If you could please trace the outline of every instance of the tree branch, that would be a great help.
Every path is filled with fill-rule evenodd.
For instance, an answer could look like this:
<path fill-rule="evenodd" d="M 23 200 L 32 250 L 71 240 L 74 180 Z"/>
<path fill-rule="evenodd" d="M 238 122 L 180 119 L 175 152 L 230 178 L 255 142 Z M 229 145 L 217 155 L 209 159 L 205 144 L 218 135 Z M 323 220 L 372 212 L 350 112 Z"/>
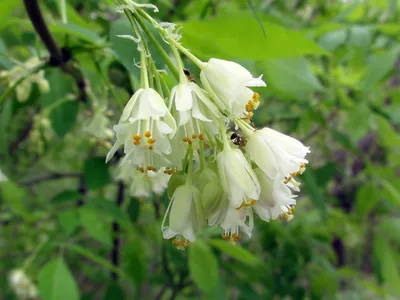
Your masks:
<path fill-rule="evenodd" d="M 53 180 L 62 179 L 70 177 L 74 178 L 74 177 L 78 178 L 82 176 L 82 174 L 80 173 L 55 173 L 51 174 L 48 174 L 40 176 L 37 177 L 32 179 L 20 181 L 19 184 L 24 185 L 31 185 L 46 181 Z"/>
<path fill-rule="evenodd" d="M 60 67 L 64 73 L 71 75 L 74 79 L 79 90 L 79 99 L 84 102 L 86 102 L 88 97 L 87 95 L 88 83 L 80 69 L 74 66 L 67 51 L 63 49 L 59 48 L 56 42 L 52 36 L 45 22 L 42 14 L 37 0 L 24 0 L 24 4 L 29 17 L 37 33 L 49 52 L 50 56 L 50 65 Z"/>

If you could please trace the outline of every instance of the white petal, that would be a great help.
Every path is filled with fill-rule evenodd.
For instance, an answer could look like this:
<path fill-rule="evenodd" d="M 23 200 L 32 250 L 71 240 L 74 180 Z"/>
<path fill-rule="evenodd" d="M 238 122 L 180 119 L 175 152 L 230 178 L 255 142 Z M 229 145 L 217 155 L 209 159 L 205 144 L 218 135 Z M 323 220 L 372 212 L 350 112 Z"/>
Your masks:
<path fill-rule="evenodd" d="M 261 76 L 257 78 L 253 78 L 248 81 L 246 85 L 246 86 L 257 87 L 265 87 L 266 85 L 266 84 L 262 79 L 263 74 L 262 76 L 261 74 Z"/>
<path fill-rule="evenodd" d="M 176 89 L 175 98 L 175 106 L 178 111 L 186 111 L 191 109 L 193 104 L 193 100 L 192 91 L 189 85 L 187 84 L 180 84 L 177 86 L 173 88 Z"/>

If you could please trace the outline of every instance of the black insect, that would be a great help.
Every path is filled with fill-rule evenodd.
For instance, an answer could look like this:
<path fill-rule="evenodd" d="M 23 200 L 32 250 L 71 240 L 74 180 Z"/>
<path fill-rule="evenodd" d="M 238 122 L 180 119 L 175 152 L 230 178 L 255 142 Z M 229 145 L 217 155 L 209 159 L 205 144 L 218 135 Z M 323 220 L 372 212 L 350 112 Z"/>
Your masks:
<path fill-rule="evenodd" d="M 245 137 L 241 135 L 236 132 L 233 132 L 230 138 L 234 144 L 240 148 L 244 148 L 246 145 L 247 141 L 246 137 Z"/>
<path fill-rule="evenodd" d="M 194 83 L 196 82 L 194 76 L 192 76 L 189 70 L 190 69 L 185 68 L 184 70 L 183 68 L 183 71 L 187 78 L 190 82 L 194 82 Z"/>

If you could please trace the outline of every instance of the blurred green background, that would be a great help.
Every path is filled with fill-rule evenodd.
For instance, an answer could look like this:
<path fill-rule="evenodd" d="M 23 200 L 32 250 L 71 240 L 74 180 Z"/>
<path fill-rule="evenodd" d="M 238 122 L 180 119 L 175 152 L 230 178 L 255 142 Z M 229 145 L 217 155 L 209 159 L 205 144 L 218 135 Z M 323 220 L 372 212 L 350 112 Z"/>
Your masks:
<path fill-rule="evenodd" d="M 71 64 L 82 72 L 91 87 L 90 98 L 83 99 L 75 81 L 58 66 L 45 66 L 43 75 L 50 85 L 47 94 L 34 83 L 27 100 L 22 103 L 6 80 L 0 86 L 0 215 L 0 299 L 18 299 L 10 283 L 10 270 L 23 269 L 42 299 L 356 299 L 400 299 L 400 126 L 400 0 L 335 1 L 301 0 L 285 1 L 203 0 L 193 1 L 167 0 L 151 1 L 161 9 L 156 16 L 159 20 L 178 23 L 182 26 L 183 44 L 204 60 L 214 57 L 235 60 L 256 74 L 263 74 L 268 87 L 259 91 L 263 102 L 253 118 L 257 127 L 268 126 L 295 137 L 311 147 L 307 171 L 300 178 L 302 184 L 294 219 L 288 223 L 277 220 L 266 224 L 257 219 L 252 239 L 234 247 L 220 239 L 218 230 L 205 231 L 187 251 L 177 251 L 169 241 L 162 240 L 160 226 L 168 200 L 167 196 L 139 199 L 130 197 L 123 184 L 116 177 L 118 163 L 103 164 L 112 139 L 106 133 L 118 119 L 121 109 L 138 85 L 138 70 L 133 63 L 139 55 L 132 41 L 117 38 L 116 34 L 131 34 L 132 30 L 124 15 L 116 13 L 114 1 L 49 0 L 38 2 L 51 33 Z M 31 57 L 48 58 L 48 53 L 29 20 L 22 1 L 2 0 L 0 4 L 0 70 L 6 72 Z M 103 117 L 91 125 L 92 115 Z M 193 74 L 197 76 L 195 67 L 187 62 Z"/>

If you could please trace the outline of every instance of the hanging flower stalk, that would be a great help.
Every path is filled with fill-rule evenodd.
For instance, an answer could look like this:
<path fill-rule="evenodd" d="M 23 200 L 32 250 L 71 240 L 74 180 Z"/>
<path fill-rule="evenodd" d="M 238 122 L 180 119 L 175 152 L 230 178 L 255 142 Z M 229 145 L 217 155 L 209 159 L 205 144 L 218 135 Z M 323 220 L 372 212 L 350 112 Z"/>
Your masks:
<path fill-rule="evenodd" d="M 260 96 L 250 88 L 267 86 L 261 76 L 255 77 L 246 69 L 235 62 L 212 58 L 207 62 L 201 61 L 179 42 L 181 36 L 175 24 L 158 22 L 142 9 L 149 8 L 158 11 L 153 5 L 137 4 L 130 0 L 123 0 L 117 10 L 125 13 L 132 24 L 135 36 L 121 36 L 137 43 L 140 54 L 141 88 L 137 90 L 125 106 L 118 124 L 114 126 L 117 140 L 106 157 L 108 162 L 118 149 L 123 146 L 124 157 L 121 163 L 123 170 L 121 177 L 127 181 L 135 181 L 140 196 L 148 196 L 153 192 L 160 194 L 169 180 L 169 192 L 172 191 L 171 201 L 166 211 L 162 225 L 163 236 L 167 239 L 173 238 L 173 242 L 179 249 L 183 249 L 196 239 L 196 233 L 208 226 L 220 226 L 223 230 L 222 238 L 234 243 L 244 235 L 251 237 L 254 211 L 264 222 L 276 219 L 291 220 L 296 202 L 292 190 L 299 191 L 299 184 L 294 177 L 304 172 L 307 161 L 304 157 L 311 151 L 299 141 L 269 128 L 256 129 L 251 120 L 260 103 Z M 155 68 L 155 64 L 148 47 L 148 42 L 153 44 L 176 79 L 176 84 L 170 89 L 165 83 L 160 71 Z M 200 70 L 200 80 L 195 80 L 187 70 L 181 57 L 182 53 L 194 63 Z M 152 26 L 170 49 L 173 56 L 171 60 L 150 29 Z M 170 180 L 170 176 L 177 176 L 177 180 Z M 233 124 L 235 131 L 229 130 Z"/>

